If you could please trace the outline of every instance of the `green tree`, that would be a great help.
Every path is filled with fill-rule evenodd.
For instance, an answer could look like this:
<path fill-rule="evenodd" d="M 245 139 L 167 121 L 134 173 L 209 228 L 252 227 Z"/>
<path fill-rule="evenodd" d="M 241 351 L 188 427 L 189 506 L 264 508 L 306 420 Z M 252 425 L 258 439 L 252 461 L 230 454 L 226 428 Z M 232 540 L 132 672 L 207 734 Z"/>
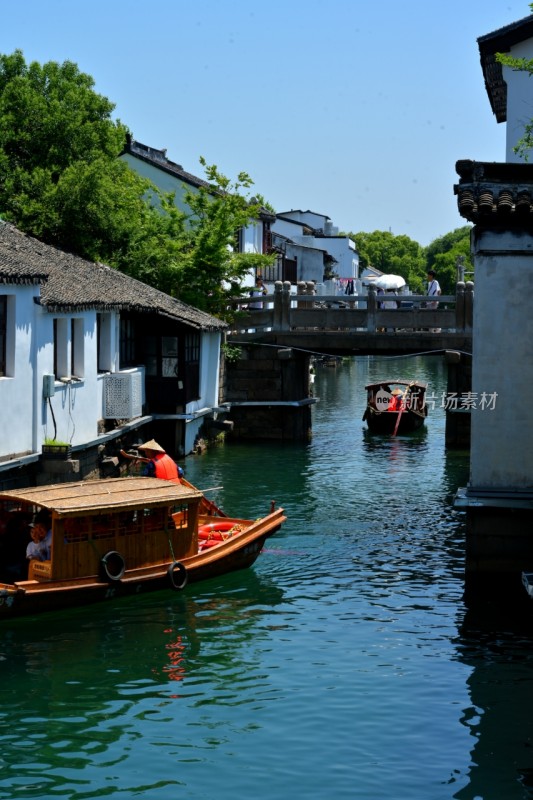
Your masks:
<path fill-rule="evenodd" d="M 371 266 L 387 274 L 396 274 L 402 276 L 413 292 L 418 292 L 422 290 L 422 284 L 425 277 L 425 257 L 423 249 L 419 244 L 405 235 L 396 236 L 389 232 L 383 231 L 375 231 L 371 233 L 350 233 L 346 234 L 355 242 L 360 261 L 360 269 Z"/>
<path fill-rule="evenodd" d="M 459 261 L 464 265 L 466 280 L 472 280 L 473 266 L 470 250 L 470 238 L 471 226 L 463 226 L 433 241 L 425 250 L 426 260 L 426 269 L 435 269 L 443 294 L 454 294 L 457 280 L 457 268 Z"/>
<path fill-rule="evenodd" d="M 113 103 L 95 92 L 93 78 L 80 72 L 73 62 L 27 65 L 19 49 L 11 55 L 0 55 L 0 214 L 25 231 L 45 241 L 95 261 L 101 261 L 210 313 L 227 316 L 227 296 L 238 294 L 242 278 L 251 266 L 258 268 L 272 262 L 271 258 L 231 252 L 236 230 L 256 220 L 260 209 L 259 201 L 249 201 L 245 194 L 253 183 L 247 174 L 242 172 L 234 183 L 201 159 L 211 186 L 188 194 L 190 213 L 185 215 L 175 207 L 172 196 L 163 196 L 155 186 L 138 175 L 119 159 L 129 130 L 119 121 L 112 121 Z"/>
<path fill-rule="evenodd" d="M 248 199 L 248 193 L 253 182 L 247 173 L 241 172 L 233 182 L 219 171 L 216 165 L 208 165 L 204 157 L 199 160 L 204 168 L 209 188 L 201 186 L 197 191 L 187 191 L 184 198 L 190 212 L 187 218 L 188 243 L 183 253 L 183 257 L 178 276 L 177 291 L 179 297 L 195 307 L 224 315 L 228 299 L 240 294 L 243 279 L 252 267 L 259 271 L 274 262 L 275 256 L 241 253 L 234 253 L 235 235 L 238 230 L 251 224 L 258 219 L 262 205 L 254 198 Z"/>
<path fill-rule="evenodd" d="M 116 162 L 123 147 L 127 130 L 123 123 L 111 121 L 114 104 L 94 91 L 92 78 L 80 72 L 73 62 L 26 65 L 22 52 L 17 50 L 10 56 L 0 56 L 0 211 L 4 217 L 47 242 L 72 250 L 86 257 L 107 260 L 119 241 L 123 244 L 130 223 L 123 211 L 138 204 L 147 188 L 146 182 L 129 174 L 125 165 Z"/>

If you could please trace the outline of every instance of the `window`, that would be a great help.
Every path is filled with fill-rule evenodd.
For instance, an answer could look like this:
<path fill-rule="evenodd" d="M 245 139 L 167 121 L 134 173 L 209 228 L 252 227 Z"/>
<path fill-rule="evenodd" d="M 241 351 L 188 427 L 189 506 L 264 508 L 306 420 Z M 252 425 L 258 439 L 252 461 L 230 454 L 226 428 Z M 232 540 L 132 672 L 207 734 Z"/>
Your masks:
<path fill-rule="evenodd" d="M 162 354 L 161 362 L 162 368 L 162 377 L 167 377 L 174 378 L 178 377 L 178 367 L 179 363 L 178 358 L 178 337 L 174 336 L 162 336 L 161 340 Z"/>
<path fill-rule="evenodd" d="M 97 313 L 97 358 L 98 362 L 97 366 L 98 372 L 109 372 L 113 371 L 112 353 L 111 346 L 111 314 L 105 313 Z"/>
<path fill-rule="evenodd" d="M 121 317 L 120 324 L 120 367 L 130 367 L 136 364 L 135 333 L 133 320 L 126 317 Z"/>
<path fill-rule="evenodd" d="M 157 351 L 157 337 L 153 335 L 146 335 L 142 341 L 143 360 L 145 365 L 145 371 L 147 376 L 153 377 L 157 377 L 158 372 L 157 369 L 158 362 Z"/>
<path fill-rule="evenodd" d="M 185 339 L 185 370 L 186 402 L 193 400 L 198 399 L 200 395 L 200 335 L 197 333 L 187 333 Z"/>
<path fill-rule="evenodd" d="M 185 359 L 187 363 L 199 363 L 200 359 L 200 336 L 196 333 L 190 333 L 186 335 L 185 342 Z"/>
<path fill-rule="evenodd" d="M 84 326 L 83 319 L 74 317 L 71 321 L 71 364 L 70 375 L 80 378 L 84 378 Z"/>
<path fill-rule="evenodd" d="M 263 233 L 262 250 L 263 254 L 268 254 L 272 252 L 273 247 L 272 234 L 269 223 L 263 222 Z"/>
<path fill-rule="evenodd" d="M 55 318 L 53 323 L 54 345 L 54 373 L 56 380 L 69 376 L 68 341 L 68 320 L 63 318 Z"/>

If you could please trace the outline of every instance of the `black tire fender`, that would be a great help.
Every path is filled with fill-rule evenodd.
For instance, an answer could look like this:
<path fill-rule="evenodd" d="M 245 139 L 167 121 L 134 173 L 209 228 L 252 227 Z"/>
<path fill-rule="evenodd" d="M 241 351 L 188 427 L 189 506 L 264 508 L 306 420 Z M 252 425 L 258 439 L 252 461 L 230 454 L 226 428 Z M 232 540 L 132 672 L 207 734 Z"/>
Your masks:
<path fill-rule="evenodd" d="M 116 551 L 108 551 L 102 558 L 100 563 L 101 565 L 102 577 L 107 580 L 112 582 L 121 580 L 125 572 L 125 561 L 122 555 Z"/>
<path fill-rule="evenodd" d="M 180 561 L 174 561 L 169 565 L 167 572 L 170 582 L 171 588 L 177 591 L 184 589 L 188 581 L 188 573 L 186 568 Z"/>

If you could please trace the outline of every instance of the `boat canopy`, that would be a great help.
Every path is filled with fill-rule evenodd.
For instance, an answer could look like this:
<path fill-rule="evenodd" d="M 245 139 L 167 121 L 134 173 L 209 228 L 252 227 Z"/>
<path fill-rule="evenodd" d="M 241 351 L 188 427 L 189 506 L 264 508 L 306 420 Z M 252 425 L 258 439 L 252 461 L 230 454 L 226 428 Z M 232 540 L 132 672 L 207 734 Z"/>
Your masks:
<path fill-rule="evenodd" d="M 427 383 L 422 381 L 417 380 L 395 379 L 385 379 L 373 382 L 365 386 L 365 390 L 370 390 L 375 388 L 388 387 L 413 387 L 421 389 L 427 389 Z"/>
<path fill-rule="evenodd" d="M 17 489 L 0 492 L 0 503 L 21 503 L 46 509 L 58 516 L 63 516 L 85 513 L 103 513 L 118 509 L 123 510 L 161 506 L 198 501 L 203 497 L 202 493 L 195 488 L 151 477 L 132 477 L 127 479 L 121 478 L 97 480 Z"/>

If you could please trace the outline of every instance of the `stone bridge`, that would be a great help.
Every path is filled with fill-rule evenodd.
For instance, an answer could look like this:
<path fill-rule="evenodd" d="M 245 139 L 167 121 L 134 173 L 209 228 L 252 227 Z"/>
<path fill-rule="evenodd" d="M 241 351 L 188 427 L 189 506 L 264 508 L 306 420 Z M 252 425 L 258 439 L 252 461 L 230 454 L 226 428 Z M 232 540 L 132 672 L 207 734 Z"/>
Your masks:
<path fill-rule="evenodd" d="M 291 293 L 291 283 L 276 282 L 274 294 L 253 299 L 254 308 L 250 308 L 250 300 L 233 300 L 237 313 L 227 337 L 229 344 L 263 343 L 285 347 L 299 348 L 315 353 L 350 356 L 453 350 L 472 353 L 473 284 L 460 282 L 456 286 L 456 295 L 439 296 L 439 305 L 437 309 L 426 308 L 428 297 L 419 295 L 399 295 L 394 298 L 400 307 L 393 309 L 384 309 L 379 306 L 384 295 L 377 295 L 375 288 L 370 285 L 368 295 L 352 296 L 337 295 L 320 296 L 313 293 L 313 284 L 299 283 L 297 295 Z"/>
<path fill-rule="evenodd" d="M 426 308 L 427 296 L 401 295 L 396 298 L 400 308 L 382 309 L 374 287 L 364 296 L 318 296 L 311 293 L 314 285 L 300 284 L 296 295 L 291 292 L 291 284 L 278 282 L 272 295 L 246 300 L 235 300 L 236 318 L 227 337 L 227 344 L 237 345 L 232 355 L 224 360 L 222 405 L 231 423 L 233 436 L 237 438 L 306 439 L 311 435 L 311 405 L 317 400 L 312 393 L 309 380 L 311 357 L 316 354 L 341 356 L 425 353 L 445 353 L 448 366 L 448 391 L 462 393 L 471 387 L 473 283 L 457 283 L 456 295 L 439 297 L 438 309 Z M 456 414 L 447 416 L 447 446 L 467 446 L 470 432 L 469 417 Z"/>

